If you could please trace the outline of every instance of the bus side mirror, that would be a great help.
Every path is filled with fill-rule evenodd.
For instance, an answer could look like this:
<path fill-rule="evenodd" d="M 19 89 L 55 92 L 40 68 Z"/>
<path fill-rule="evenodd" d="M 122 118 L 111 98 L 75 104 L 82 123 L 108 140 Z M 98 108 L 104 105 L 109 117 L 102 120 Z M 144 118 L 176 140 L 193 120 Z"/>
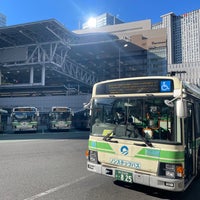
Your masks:
<path fill-rule="evenodd" d="M 182 118 L 186 118 L 187 116 L 187 104 L 186 100 L 180 99 L 176 101 L 176 113 L 177 117 Z"/>

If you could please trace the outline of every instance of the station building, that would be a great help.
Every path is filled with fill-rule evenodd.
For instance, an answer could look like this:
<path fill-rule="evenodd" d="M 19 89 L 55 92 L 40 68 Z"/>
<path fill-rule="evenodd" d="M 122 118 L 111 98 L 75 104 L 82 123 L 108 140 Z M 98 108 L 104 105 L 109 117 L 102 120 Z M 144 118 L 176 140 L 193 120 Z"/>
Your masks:
<path fill-rule="evenodd" d="M 69 106 L 75 111 L 79 110 L 83 107 L 83 103 L 87 103 L 90 99 L 93 84 L 99 81 L 118 78 L 155 75 L 165 75 L 171 71 L 176 71 L 180 73 L 181 78 L 199 84 L 199 56 L 200 54 L 196 55 L 195 51 L 199 52 L 200 38 L 196 37 L 200 28 L 198 23 L 199 19 L 199 10 L 179 16 L 171 13 L 162 16 L 162 22 L 152 25 L 151 20 L 143 20 L 134 22 L 122 23 L 124 22 L 109 24 L 100 24 L 96 27 L 70 31 L 55 19 L 46 20 L 11 26 L 6 26 L 0 27 L 0 107 L 6 109 L 10 109 L 15 106 L 29 105 L 38 107 L 41 113 L 46 113 L 50 110 L 51 106 Z M 196 31 L 194 37 L 190 38 L 192 33 L 185 33 L 188 23 L 190 23 L 190 30 Z M 102 20 L 111 15 L 101 15 Z M 185 55 L 189 50 L 191 55 Z M 182 75 L 181 72 L 187 72 Z M 186 49 L 191 45 L 190 49 Z"/>

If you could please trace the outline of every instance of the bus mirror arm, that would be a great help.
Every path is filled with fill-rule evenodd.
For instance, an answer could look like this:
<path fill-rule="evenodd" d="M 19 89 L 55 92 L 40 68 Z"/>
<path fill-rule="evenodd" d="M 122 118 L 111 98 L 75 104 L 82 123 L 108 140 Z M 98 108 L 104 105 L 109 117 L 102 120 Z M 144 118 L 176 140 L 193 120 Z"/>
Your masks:
<path fill-rule="evenodd" d="M 169 107 L 174 107 L 174 103 L 173 102 L 177 99 L 181 97 L 179 96 L 176 97 L 171 100 L 167 100 L 169 99 L 164 100 L 164 103 Z"/>
<path fill-rule="evenodd" d="M 90 110 L 91 104 L 92 99 L 88 102 L 90 103 L 83 103 L 84 110 L 85 109 L 86 109 Z"/>

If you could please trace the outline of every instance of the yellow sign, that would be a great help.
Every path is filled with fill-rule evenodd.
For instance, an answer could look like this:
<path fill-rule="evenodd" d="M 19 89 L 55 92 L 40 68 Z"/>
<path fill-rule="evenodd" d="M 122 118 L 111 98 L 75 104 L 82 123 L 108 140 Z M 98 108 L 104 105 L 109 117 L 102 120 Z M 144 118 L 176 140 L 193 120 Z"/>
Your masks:
<path fill-rule="evenodd" d="M 104 136 L 105 136 L 110 133 L 112 133 L 110 136 L 114 136 L 113 135 L 113 130 L 104 129 L 103 133 L 101 134 Z"/>

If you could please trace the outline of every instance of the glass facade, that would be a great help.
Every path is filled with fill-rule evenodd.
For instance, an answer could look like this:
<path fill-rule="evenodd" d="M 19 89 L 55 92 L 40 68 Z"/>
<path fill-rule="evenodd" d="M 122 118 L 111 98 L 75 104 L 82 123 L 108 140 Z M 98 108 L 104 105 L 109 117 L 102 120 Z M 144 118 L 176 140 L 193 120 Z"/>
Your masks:
<path fill-rule="evenodd" d="M 174 15 L 174 13 L 170 13 L 162 16 L 162 27 L 166 27 L 167 28 L 168 38 L 168 56 L 172 59 L 168 59 L 168 63 L 170 64 L 174 64 L 190 62 L 199 62 L 200 60 L 200 37 L 199 39 L 200 31 L 200 9 L 178 16 Z"/>
<path fill-rule="evenodd" d="M 1 13 L 0 14 L 0 27 L 5 26 L 6 26 L 6 16 Z"/>

